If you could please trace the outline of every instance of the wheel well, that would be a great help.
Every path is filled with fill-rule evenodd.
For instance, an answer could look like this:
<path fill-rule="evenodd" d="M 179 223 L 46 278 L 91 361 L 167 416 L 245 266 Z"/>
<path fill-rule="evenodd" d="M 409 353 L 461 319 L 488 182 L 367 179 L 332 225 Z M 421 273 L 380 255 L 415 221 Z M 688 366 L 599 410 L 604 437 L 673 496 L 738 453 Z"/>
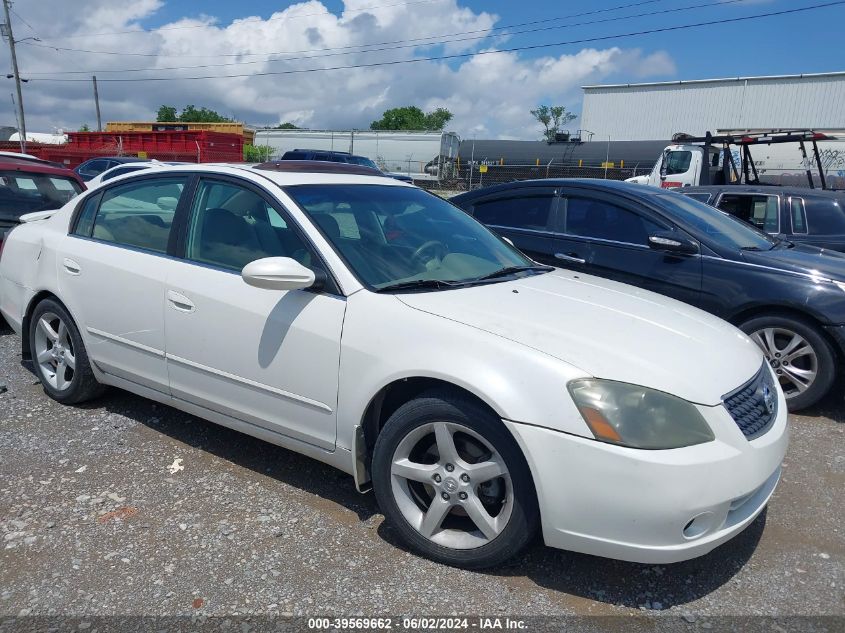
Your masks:
<path fill-rule="evenodd" d="M 37 305 L 45 299 L 50 299 L 54 300 L 64 307 L 66 307 L 56 295 L 48 291 L 40 291 L 30 300 L 22 320 L 21 337 L 21 351 L 23 360 L 31 360 L 31 352 L 29 344 L 29 329 L 31 316 Z"/>
<path fill-rule="evenodd" d="M 434 378 L 420 377 L 414 377 L 397 380 L 383 387 L 371 400 L 364 414 L 361 424 L 365 451 L 363 455 L 358 455 L 365 460 L 364 467 L 368 481 L 373 449 L 379 434 L 384 425 L 393 413 L 401 406 L 425 392 L 435 388 L 444 389 L 456 394 L 460 394 L 475 401 L 479 405 L 490 411 L 493 416 L 500 417 L 496 411 L 475 394 L 450 382 Z"/>
<path fill-rule="evenodd" d="M 811 314 L 797 309 L 787 307 L 775 306 L 757 306 L 759 307 L 750 308 L 734 315 L 728 319 L 730 323 L 738 327 L 742 323 L 750 319 L 762 316 L 782 316 L 796 319 L 804 321 L 816 327 L 820 335 L 827 341 L 839 361 L 845 360 L 842 351 L 837 343 L 830 335 L 820 320 Z"/>

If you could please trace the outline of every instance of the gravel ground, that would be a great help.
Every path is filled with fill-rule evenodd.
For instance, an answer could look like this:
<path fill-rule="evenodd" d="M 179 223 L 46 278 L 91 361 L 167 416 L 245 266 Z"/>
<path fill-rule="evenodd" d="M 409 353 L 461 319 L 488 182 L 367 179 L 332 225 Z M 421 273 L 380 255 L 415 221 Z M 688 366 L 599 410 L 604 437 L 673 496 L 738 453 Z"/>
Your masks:
<path fill-rule="evenodd" d="M 670 566 L 638 565 L 552 550 L 538 543 L 509 567 L 483 573 L 455 570 L 419 558 L 405 551 L 381 518 L 372 495 L 358 495 L 350 477 L 304 457 L 115 389 L 94 404 L 67 408 L 48 399 L 19 355 L 19 339 L 3 326 L 0 339 L 0 411 L 0 617 L 21 615 L 208 614 L 387 614 L 656 615 L 657 610 L 692 619 L 723 615 L 845 615 L 845 530 L 841 523 L 845 502 L 845 405 L 835 398 L 805 416 L 792 416 L 792 439 L 782 481 L 766 513 L 737 538 L 703 558 Z"/>

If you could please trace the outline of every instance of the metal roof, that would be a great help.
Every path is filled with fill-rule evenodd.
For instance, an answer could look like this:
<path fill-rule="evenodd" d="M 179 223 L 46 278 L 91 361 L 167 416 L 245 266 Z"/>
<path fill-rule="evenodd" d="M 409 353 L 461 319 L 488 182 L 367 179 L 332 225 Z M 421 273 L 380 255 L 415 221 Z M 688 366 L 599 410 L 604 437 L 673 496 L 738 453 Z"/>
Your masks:
<path fill-rule="evenodd" d="M 718 78 L 687 80 L 682 80 L 659 82 L 650 82 L 619 84 L 598 84 L 581 86 L 585 90 L 633 87 L 691 85 L 694 84 L 736 82 L 768 80 L 799 79 L 808 78 L 835 77 L 845 77 L 845 71 L 834 71 L 836 72 L 813 73 L 757 76 L 744 76 L 724 78 Z"/>

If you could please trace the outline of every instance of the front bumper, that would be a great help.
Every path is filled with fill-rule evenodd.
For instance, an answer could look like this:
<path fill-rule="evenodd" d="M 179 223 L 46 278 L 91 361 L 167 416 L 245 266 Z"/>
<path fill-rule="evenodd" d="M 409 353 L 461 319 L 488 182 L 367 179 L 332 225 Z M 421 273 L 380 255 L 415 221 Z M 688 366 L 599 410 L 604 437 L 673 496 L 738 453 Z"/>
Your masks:
<path fill-rule="evenodd" d="M 653 451 L 625 448 L 532 425 L 504 421 L 525 453 L 533 475 L 540 507 L 543 535 L 547 546 L 640 563 L 661 564 L 677 562 L 704 555 L 741 532 L 763 510 L 777 484 L 788 441 L 787 406 L 780 391 L 777 419 L 766 433 L 748 442 L 724 407 L 698 407 L 712 427 L 717 439 L 705 444 L 678 449 Z"/>

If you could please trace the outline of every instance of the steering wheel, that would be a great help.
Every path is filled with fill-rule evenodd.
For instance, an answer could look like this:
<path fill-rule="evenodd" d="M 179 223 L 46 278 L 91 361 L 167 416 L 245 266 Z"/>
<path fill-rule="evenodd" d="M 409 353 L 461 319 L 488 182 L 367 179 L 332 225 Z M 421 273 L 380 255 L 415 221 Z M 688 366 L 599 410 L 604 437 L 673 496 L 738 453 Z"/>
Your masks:
<path fill-rule="evenodd" d="M 445 246 L 442 242 L 435 240 L 431 240 L 424 243 L 414 251 L 411 258 L 424 266 L 429 261 L 430 261 L 436 257 L 441 260 L 445 257 L 447 250 Z M 427 254 L 429 255 L 427 257 L 423 256 Z"/>

